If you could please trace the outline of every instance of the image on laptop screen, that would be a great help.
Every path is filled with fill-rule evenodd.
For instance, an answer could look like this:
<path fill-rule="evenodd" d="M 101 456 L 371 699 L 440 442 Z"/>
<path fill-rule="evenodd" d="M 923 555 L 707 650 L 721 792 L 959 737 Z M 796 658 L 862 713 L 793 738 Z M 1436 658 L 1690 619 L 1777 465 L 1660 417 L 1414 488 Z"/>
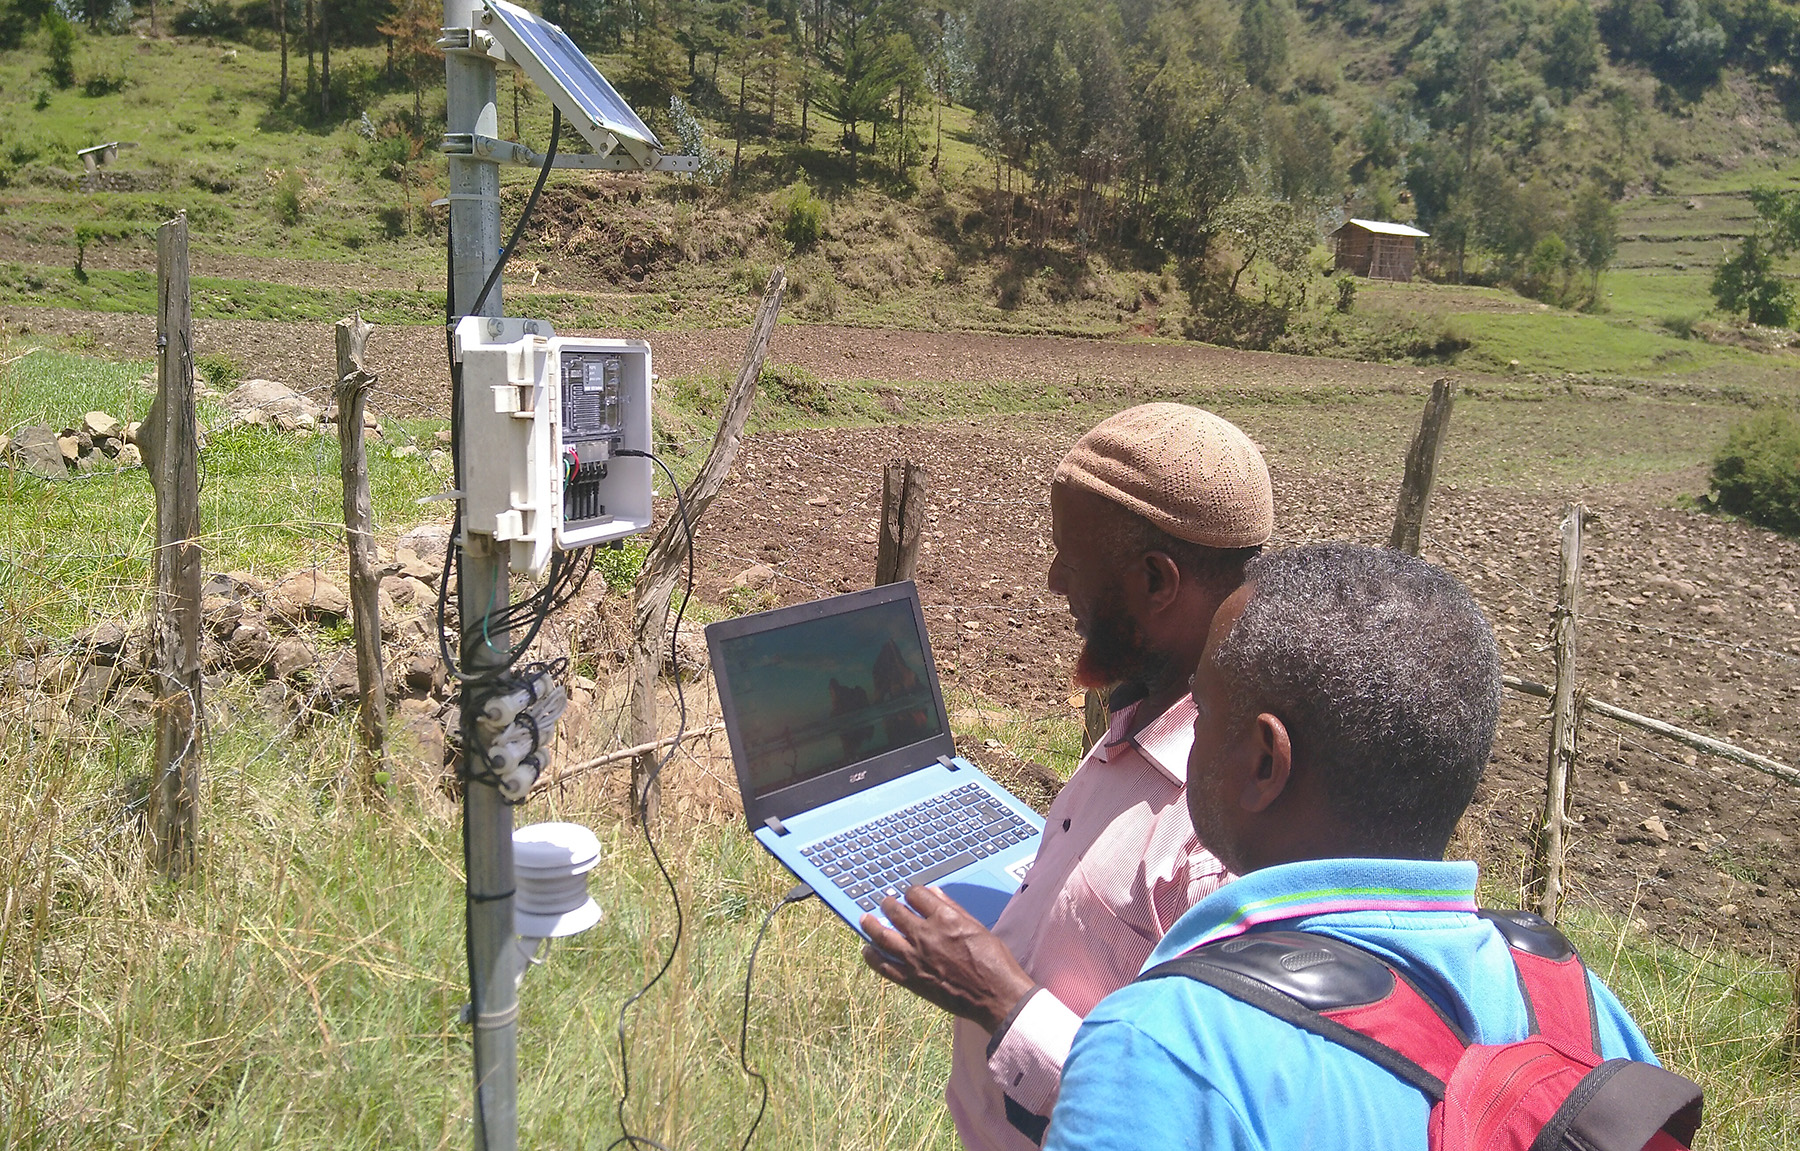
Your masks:
<path fill-rule="evenodd" d="M 946 726 L 930 684 L 912 603 L 901 600 L 728 639 L 720 652 L 736 701 L 744 753 L 753 791 L 759 796 L 938 735 Z"/>

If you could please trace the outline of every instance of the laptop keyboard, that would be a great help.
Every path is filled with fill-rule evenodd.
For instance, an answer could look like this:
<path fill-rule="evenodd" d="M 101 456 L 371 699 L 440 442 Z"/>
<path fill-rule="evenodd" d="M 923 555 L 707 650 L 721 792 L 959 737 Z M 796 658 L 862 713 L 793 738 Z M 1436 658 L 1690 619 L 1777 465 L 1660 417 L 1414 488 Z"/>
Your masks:
<path fill-rule="evenodd" d="M 874 911 L 882 899 L 902 894 L 908 886 L 925 885 L 1033 836 L 1037 830 L 1026 820 L 998 802 L 980 785 L 972 783 L 900 810 L 811 845 L 800 852 L 865 911 Z"/>

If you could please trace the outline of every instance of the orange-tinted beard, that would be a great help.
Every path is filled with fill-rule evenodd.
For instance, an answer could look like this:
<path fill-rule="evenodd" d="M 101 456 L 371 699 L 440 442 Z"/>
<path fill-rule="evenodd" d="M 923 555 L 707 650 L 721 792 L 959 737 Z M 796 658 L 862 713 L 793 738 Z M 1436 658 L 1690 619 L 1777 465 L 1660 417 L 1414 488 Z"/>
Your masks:
<path fill-rule="evenodd" d="M 1073 673 L 1074 683 L 1084 688 L 1102 690 L 1127 680 L 1148 678 L 1161 662 L 1144 647 L 1137 621 L 1124 607 L 1118 589 L 1110 589 L 1094 616 Z"/>

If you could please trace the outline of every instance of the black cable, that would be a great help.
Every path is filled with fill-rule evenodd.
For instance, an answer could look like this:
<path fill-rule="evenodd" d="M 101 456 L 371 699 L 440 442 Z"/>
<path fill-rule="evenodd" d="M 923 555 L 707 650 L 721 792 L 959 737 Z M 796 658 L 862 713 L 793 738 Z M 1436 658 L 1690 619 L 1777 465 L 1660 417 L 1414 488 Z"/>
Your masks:
<path fill-rule="evenodd" d="M 766 1078 L 759 1072 L 751 1068 L 747 1061 L 747 1040 L 752 982 L 756 958 L 762 941 L 775 915 L 781 908 L 813 896 L 815 892 L 808 884 L 800 883 L 790 890 L 766 913 L 756 934 L 747 960 L 741 1020 L 739 1049 L 740 1065 L 747 1075 L 755 1079 L 761 1090 L 761 1100 L 757 1113 L 744 1137 L 740 1151 L 747 1151 L 767 1108 L 769 1092 Z"/>
<path fill-rule="evenodd" d="M 683 936 L 683 919 L 678 891 L 656 845 L 648 821 L 649 799 L 663 770 L 677 752 L 687 724 L 687 713 L 678 662 L 676 637 L 694 586 L 693 529 L 681 487 L 666 464 L 651 452 L 621 449 L 614 455 L 649 459 L 663 470 L 673 488 L 687 543 L 687 582 L 670 636 L 670 659 L 676 667 L 675 685 L 679 718 L 677 732 L 668 750 L 642 782 L 637 804 L 638 821 L 647 846 L 669 892 L 675 915 L 675 928 L 669 951 L 656 973 L 620 1006 L 616 1030 L 619 1046 L 622 1084 L 617 1113 L 621 1134 L 605 1150 L 620 1146 L 645 1147 L 668 1151 L 664 1145 L 651 1138 L 633 1133 L 626 1122 L 625 1111 L 630 1092 L 629 1055 L 626 1020 L 629 1010 L 662 979 L 672 965 Z M 665 607 L 664 626 L 668 626 L 669 614 Z"/>
<path fill-rule="evenodd" d="M 464 317 L 479 314 L 481 306 L 499 278 L 521 236 L 547 178 L 558 150 L 561 124 L 560 107 L 553 107 L 551 138 L 542 168 L 506 246 L 502 249 L 499 258 Z"/>

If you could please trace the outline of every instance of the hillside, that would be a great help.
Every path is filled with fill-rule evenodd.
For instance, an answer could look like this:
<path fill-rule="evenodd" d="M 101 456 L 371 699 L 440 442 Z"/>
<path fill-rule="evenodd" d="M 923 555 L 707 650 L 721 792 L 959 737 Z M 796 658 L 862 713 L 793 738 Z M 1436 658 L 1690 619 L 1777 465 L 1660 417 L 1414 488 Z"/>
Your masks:
<path fill-rule="evenodd" d="M 1092 34 L 1077 3 L 1035 34 L 1035 50 L 1099 52 L 1081 66 L 1188 95 L 1211 90 L 1223 137 L 1153 135 L 1205 107 L 1181 105 L 1153 124 L 1090 76 L 1060 104 L 1042 59 L 1005 74 L 982 19 L 1012 10 L 990 0 L 935 18 L 894 3 L 876 10 L 885 53 L 920 49 L 920 92 L 895 79 L 851 133 L 840 120 L 852 30 L 796 12 L 740 43 L 721 33 L 661 75 L 566 4 L 558 12 L 676 148 L 668 94 L 691 100 L 720 170 L 711 183 L 558 173 L 508 281 L 514 306 L 574 328 L 704 327 L 740 317 L 773 261 L 790 264 L 792 319 L 861 325 L 1113 337 L 1197 338 L 1249 347 L 1512 370 L 1658 376 L 1739 361 L 1752 379 L 1782 336 L 1742 338 L 1730 316 L 1711 316 L 1710 269 L 1756 221 L 1744 195 L 1751 186 L 1800 187 L 1800 136 L 1784 108 L 1785 80 L 1761 41 L 1728 44 L 1710 81 L 1670 76 L 1667 61 L 1594 40 L 1582 54 L 1556 38 L 1567 4 L 1476 11 L 1479 1 L 1281 6 L 1255 0 L 1228 11 L 1156 3 L 1161 24 Z M 152 228 L 177 209 L 189 212 L 201 285 L 196 314 L 253 320 L 323 320 L 359 305 L 379 323 L 433 323 L 441 313 L 441 66 L 422 48 L 366 46 L 381 14 L 343 7 L 326 111 L 298 30 L 290 31 L 287 100 L 280 100 L 282 56 L 262 8 L 182 8 L 152 36 L 142 14 L 108 32 L 73 27 L 66 88 L 56 86 L 48 30 L 0 54 L 0 281 L 6 299 L 29 305 L 148 312 Z M 1466 286 L 1442 292 L 1337 287 L 1320 236 L 1349 214 L 1416 220 L 1432 229 L 1423 271 Z M 502 125 L 541 148 L 550 108 L 527 84 L 502 77 Z M 1577 211 L 1586 195 L 1618 242 L 1599 279 L 1583 263 Z M 117 162 L 84 178 L 77 150 L 118 139 Z M 1083 134 L 1111 145 L 1104 164 L 1065 158 Z M 1558 316 L 1549 346 L 1534 334 L 1541 300 Z M 1604 348 L 1590 364 L 1560 354 L 1571 339 Z M 506 196 L 517 205 L 533 172 L 509 171 Z M 1191 165 L 1210 155 L 1233 177 L 1223 185 Z M 776 66 L 744 53 L 751 43 L 781 45 Z M 765 111 L 732 105 L 756 82 Z M 1059 115 L 1079 120 L 1054 133 L 1029 126 Z M 1457 111 L 1464 89 L 1484 95 L 1479 107 Z M 1580 56 L 1571 76 L 1555 53 Z"/>

